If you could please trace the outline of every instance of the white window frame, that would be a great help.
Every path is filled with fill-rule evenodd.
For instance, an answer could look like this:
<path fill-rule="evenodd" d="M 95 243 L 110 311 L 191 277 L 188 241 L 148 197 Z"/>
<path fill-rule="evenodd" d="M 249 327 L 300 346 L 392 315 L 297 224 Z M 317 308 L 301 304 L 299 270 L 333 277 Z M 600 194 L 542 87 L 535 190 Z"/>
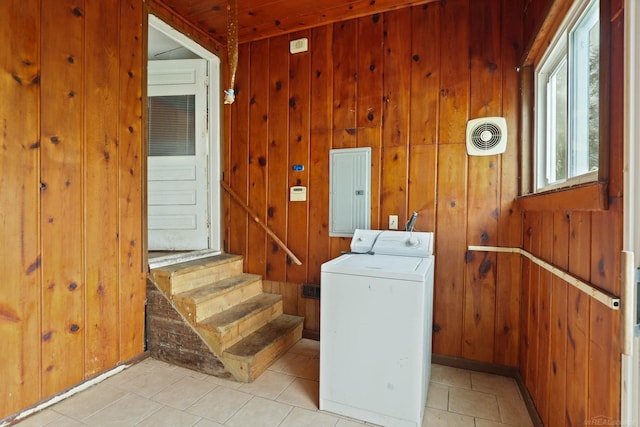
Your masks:
<path fill-rule="evenodd" d="M 582 23 L 584 17 L 594 13 L 599 20 L 599 0 L 576 0 L 541 59 L 535 70 L 535 97 L 534 160 L 534 193 L 598 181 L 598 169 L 578 174 L 573 172 L 576 167 L 577 154 L 575 140 L 576 127 L 573 118 L 574 104 L 579 104 L 585 100 L 578 100 L 572 88 L 575 72 L 572 68 L 572 61 L 573 43 L 571 37 L 578 24 Z M 555 167 L 550 166 L 555 164 L 556 156 L 554 142 L 556 125 L 549 123 L 555 121 L 554 111 L 549 111 L 548 104 L 549 93 L 548 84 L 549 79 L 565 60 L 567 64 L 567 102 L 568 106 L 567 119 L 567 179 L 556 180 L 555 173 Z"/>

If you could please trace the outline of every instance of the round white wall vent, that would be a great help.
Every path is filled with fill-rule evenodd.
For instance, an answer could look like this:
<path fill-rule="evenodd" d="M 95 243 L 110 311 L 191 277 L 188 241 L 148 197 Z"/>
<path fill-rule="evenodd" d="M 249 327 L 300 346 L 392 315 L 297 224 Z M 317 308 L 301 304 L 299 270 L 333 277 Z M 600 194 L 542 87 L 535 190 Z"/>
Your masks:
<path fill-rule="evenodd" d="M 506 149 L 507 139 L 507 132 L 506 119 L 502 117 L 488 117 L 484 118 L 473 119 L 468 121 L 466 131 L 466 141 L 467 151 L 469 155 L 492 155 L 504 153 Z"/>

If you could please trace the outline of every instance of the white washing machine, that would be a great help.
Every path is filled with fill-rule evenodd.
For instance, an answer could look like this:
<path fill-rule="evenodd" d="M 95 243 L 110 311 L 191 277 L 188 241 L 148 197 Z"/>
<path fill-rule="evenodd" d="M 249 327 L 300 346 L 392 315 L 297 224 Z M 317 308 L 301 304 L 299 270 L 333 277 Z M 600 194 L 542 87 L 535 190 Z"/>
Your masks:
<path fill-rule="evenodd" d="M 434 259 L 433 252 L 433 233 L 368 230 L 356 230 L 351 243 L 351 252 L 323 264 L 321 270 L 320 369 L 320 409 L 385 426 L 421 426 L 429 384 L 431 361 Z"/>

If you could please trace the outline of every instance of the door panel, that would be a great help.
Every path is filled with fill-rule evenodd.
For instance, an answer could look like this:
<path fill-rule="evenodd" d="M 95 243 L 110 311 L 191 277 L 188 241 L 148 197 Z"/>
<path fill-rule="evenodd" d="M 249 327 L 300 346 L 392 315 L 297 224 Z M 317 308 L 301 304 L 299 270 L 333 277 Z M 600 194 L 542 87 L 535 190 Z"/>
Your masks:
<path fill-rule="evenodd" d="M 209 245 L 207 183 L 207 145 L 208 137 L 206 129 L 207 110 L 206 101 L 206 60 L 171 60 L 167 61 L 150 61 L 148 65 L 149 128 L 148 187 L 148 245 L 150 250 L 192 250 L 207 249 Z"/>

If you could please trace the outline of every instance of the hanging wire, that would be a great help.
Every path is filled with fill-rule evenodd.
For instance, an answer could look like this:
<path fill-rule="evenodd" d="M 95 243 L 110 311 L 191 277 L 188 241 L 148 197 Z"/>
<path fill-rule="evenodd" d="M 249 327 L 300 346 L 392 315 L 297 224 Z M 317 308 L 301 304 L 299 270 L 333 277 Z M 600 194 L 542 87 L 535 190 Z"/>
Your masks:
<path fill-rule="evenodd" d="M 224 92 L 224 104 L 232 104 L 235 99 L 235 93 L 234 89 L 235 85 L 235 79 L 238 61 L 238 33 L 237 10 L 237 0 L 228 0 L 227 9 L 227 30 L 228 34 L 227 43 L 227 50 L 229 66 L 230 83 L 228 88 Z"/>

